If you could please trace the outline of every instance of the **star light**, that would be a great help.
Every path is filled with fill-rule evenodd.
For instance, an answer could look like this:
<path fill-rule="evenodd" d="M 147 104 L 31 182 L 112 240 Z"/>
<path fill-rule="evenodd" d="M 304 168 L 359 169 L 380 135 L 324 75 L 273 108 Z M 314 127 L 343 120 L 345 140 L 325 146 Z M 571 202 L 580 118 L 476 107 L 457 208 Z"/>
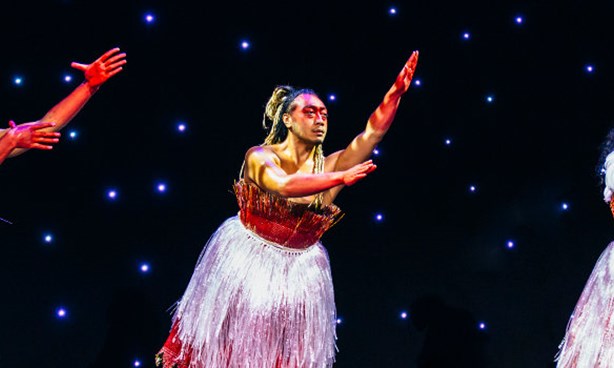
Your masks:
<path fill-rule="evenodd" d="M 154 14 L 150 13 L 146 13 L 144 16 L 144 18 L 145 22 L 149 24 L 153 24 L 154 23 L 156 19 Z"/>
<path fill-rule="evenodd" d="M 167 187 L 165 183 L 157 183 L 156 188 L 157 192 L 162 193 L 166 192 L 167 188 Z"/>
<path fill-rule="evenodd" d="M 66 318 L 68 313 L 67 314 L 67 310 L 63 307 L 58 307 L 55 312 L 57 317 L 57 318 L 62 319 Z"/>
<path fill-rule="evenodd" d="M 111 200 L 115 200 L 117 198 L 118 194 L 117 190 L 113 189 L 109 189 L 107 192 L 107 198 Z"/>

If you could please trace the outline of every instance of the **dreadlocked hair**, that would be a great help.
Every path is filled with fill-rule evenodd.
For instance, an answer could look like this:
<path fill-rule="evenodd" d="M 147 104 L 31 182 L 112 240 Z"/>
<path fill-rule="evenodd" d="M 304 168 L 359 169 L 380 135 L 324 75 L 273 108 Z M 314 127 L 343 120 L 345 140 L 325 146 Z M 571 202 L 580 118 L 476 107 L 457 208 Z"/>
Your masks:
<path fill-rule="evenodd" d="M 297 89 L 291 86 L 285 85 L 279 85 L 274 90 L 266 105 L 263 120 L 263 126 L 265 130 L 268 130 L 268 134 L 263 144 L 274 144 L 279 143 L 286 139 L 288 132 L 287 128 L 283 122 L 283 114 L 292 112 L 296 106 L 293 101 L 301 94 L 306 94 L 317 95 L 312 89 Z"/>
<path fill-rule="evenodd" d="M 324 173 L 324 156 L 322 144 L 320 143 L 315 147 L 314 158 L 314 164 L 313 173 Z M 322 206 L 323 200 L 323 192 L 321 192 L 316 195 L 312 204 L 315 208 L 319 210 Z"/>
<path fill-rule="evenodd" d="M 297 89 L 291 86 L 285 85 L 279 85 L 274 90 L 265 107 L 262 124 L 264 129 L 268 131 L 268 134 L 261 145 L 270 145 L 279 143 L 285 140 L 288 134 L 288 130 L 283 121 L 283 114 L 292 112 L 295 107 L 294 101 L 299 95 L 303 94 L 318 95 L 311 89 Z M 324 173 L 324 156 L 322 144 L 317 144 L 314 148 L 315 152 L 313 157 L 314 161 L 313 173 Z M 310 205 L 320 210 L 323 200 L 323 193 L 318 193 Z"/>

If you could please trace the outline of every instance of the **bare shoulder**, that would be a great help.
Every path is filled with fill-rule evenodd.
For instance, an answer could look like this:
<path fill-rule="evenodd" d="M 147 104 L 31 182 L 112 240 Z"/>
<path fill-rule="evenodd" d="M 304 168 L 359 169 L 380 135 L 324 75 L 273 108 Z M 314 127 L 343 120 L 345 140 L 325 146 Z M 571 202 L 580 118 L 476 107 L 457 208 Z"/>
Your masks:
<path fill-rule="evenodd" d="M 248 164 L 261 164 L 265 162 L 273 162 L 278 164 L 280 160 L 273 147 L 274 146 L 266 145 L 264 146 L 254 146 L 250 148 L 246 151 L 245 159 Z"/>
<path fill-rule="evenodd" d="M 262 155 L 264 150 L 264 147 L 262 146 L 252 146 L 254 147 L 250 147 L 246 152 L 245 156 L 246 160 L 249 160 L 249 158 L 255 155 L 255 156 Z"/>
<path fill-rule="evenodd" d="M 254 146 L 250 148 L 246 151 L 246 153 L 245 157 L 248 161 L 251 157 L 259 158 L 257 157 L 268 157 L 272 154 L 274 154 L 270 147 L 271 146 Z"/>

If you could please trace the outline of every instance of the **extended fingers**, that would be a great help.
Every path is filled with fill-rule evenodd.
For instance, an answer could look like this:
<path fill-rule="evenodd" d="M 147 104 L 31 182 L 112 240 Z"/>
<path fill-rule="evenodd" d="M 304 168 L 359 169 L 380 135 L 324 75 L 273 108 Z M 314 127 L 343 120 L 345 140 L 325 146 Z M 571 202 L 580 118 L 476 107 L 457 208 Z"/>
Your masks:
<path fill-rule="evenodd" d="M 121 61 L 108 65 L 106 65 L 106 68 L 109 69 L 115 69 L 121 67 L 121 66 L 126 64 L 128 62 L 125 60 L 121 60 Z"/>
<path fill-rule="evenodd" d="M 38 137 L 34 137 L 33 140 L 36 143 L 50 143 L 48 144 L 54 143 L 58 143 L 60 139 L 56 138 L 52 138 Z"/>
<path fill-rule="evenodd" d="M 105 76 L 106 80 L 107 79 L 112 77 L 123 70 L 122 65 L 124 65 L 128 62 L 124 59 L 118 61 L 108 65 L 109 61 L 105 63 L 100 65 L 101 70 Z"/>
<path fill-rule="evenodd" d="M 40 122 L 42 123 L 37 123 L 32 126 L 31 125 L 31 129 L 36 130 L 38 130 L 50 127 L 54 127 L 56 124 L 53 122 Z M 45 132 L 48 133 L 55 133 L 53 132 Z M 58 135 L 59 137 L 59 132 Z"/>
<path fill-rule="evenodd" d="M 57 132 L 34 132 L 33 134 L 32 132 L 32 136 L 36 138 L 59 138 L 61 135 L 61 133 Z"/>
<path fill-rule="evenodd" d="M 31 145 L 30 148 L 35 149 L 45 150 L 49 150 L 53 149 L 53 146 L 49 145 L 39 144 L 40 143 L 35 143 Z"/>
<path fill-rule="evenodd" d="M 362 167 L 358 174 L 362 175 L 366 175 L 370 173 L 376 169 L 377 168 L 376 165 L 372 164 L 367 166 Z"/>
<path fill-rule="evenodd" d="M 402 70 L 408 72 L 412 75 L 417 65 L 419 53 L 418 51 L 413 51 L 411 55 L 408 59 L 404 66 L 404 70 Z"/>
<path fill-rule="evenodd" d="M 369 160 L 362 163 L 357 167 L 358 169 L 356 172 L 357 175 L 365 175 L 371 172 L 376 169 L 377 166 L 371 161 L 373 160 Z"/>
<path fill-rule="evenodd" d="M 106 70 L 109 74 L 114 73 L 113 75 L 122 70 L 122 65 L 126 64 L 126 60 L 122 60 L 122 61 L 117 62 L 110 65 L 105 66 L 105 72 Z"/>
<path fill-rule="evenodd" d="M 120 50 L 117 46 L 116 48 L 113 48 L 104 53 L 101 57 L 100 57 L 95 61 L 100 61 L 104 62 L 105 61 Z"/>
<path fill-rule="evenodd" d="M 104 61 L 106 65 L 107 64 L 112 64 L 118 62 L 121 58 L 121 65 L 125 64 L 127 61 L 125 60 L 126 54 L 127 53 L 122 53 L 112 57 L 107 60 Z"/>
<path fill-rule="evenodd" d="M 417 64 L 419 56 L 419 52 L 418 51 L 414 51 L 410 57 L 407 64 L 409 64 L 409 67 L 414 71 Z"/>
<path fill-rule="evenodd" d="M 370 159 L 360 164 L 363 171 L 364 170 L 371 170 L 371 168 L 375 166 L 375 165 L 372 160 L 373 159 Z"/>
<path fill-rule="evenodd" d="M 107 73 L 107 79 L 112 77 L 117 74 L 123 70 L 124 69 L 120 67 L 116 69 L 109 73 Z"/>

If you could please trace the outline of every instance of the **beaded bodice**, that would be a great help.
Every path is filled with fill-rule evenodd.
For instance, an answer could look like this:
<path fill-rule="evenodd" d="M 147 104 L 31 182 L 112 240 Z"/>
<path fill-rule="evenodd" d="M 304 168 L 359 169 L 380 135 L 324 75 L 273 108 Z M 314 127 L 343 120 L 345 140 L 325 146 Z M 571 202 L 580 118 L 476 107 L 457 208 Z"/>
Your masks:
<path fill-rule="evenodd" d="M 233 188 L 240 208 L 239 216 L 243 225 L 264 239 L 288 248 L 303 249 L 316 243 L 327 230 L 343 217 L 342 211 L 335 205 L 329 205 L 317 210 L 306 204 L 302 204 L 290 201 L 285 198 L 265 191 L 253 184 L 240 180 L 234 184 Z"/>

